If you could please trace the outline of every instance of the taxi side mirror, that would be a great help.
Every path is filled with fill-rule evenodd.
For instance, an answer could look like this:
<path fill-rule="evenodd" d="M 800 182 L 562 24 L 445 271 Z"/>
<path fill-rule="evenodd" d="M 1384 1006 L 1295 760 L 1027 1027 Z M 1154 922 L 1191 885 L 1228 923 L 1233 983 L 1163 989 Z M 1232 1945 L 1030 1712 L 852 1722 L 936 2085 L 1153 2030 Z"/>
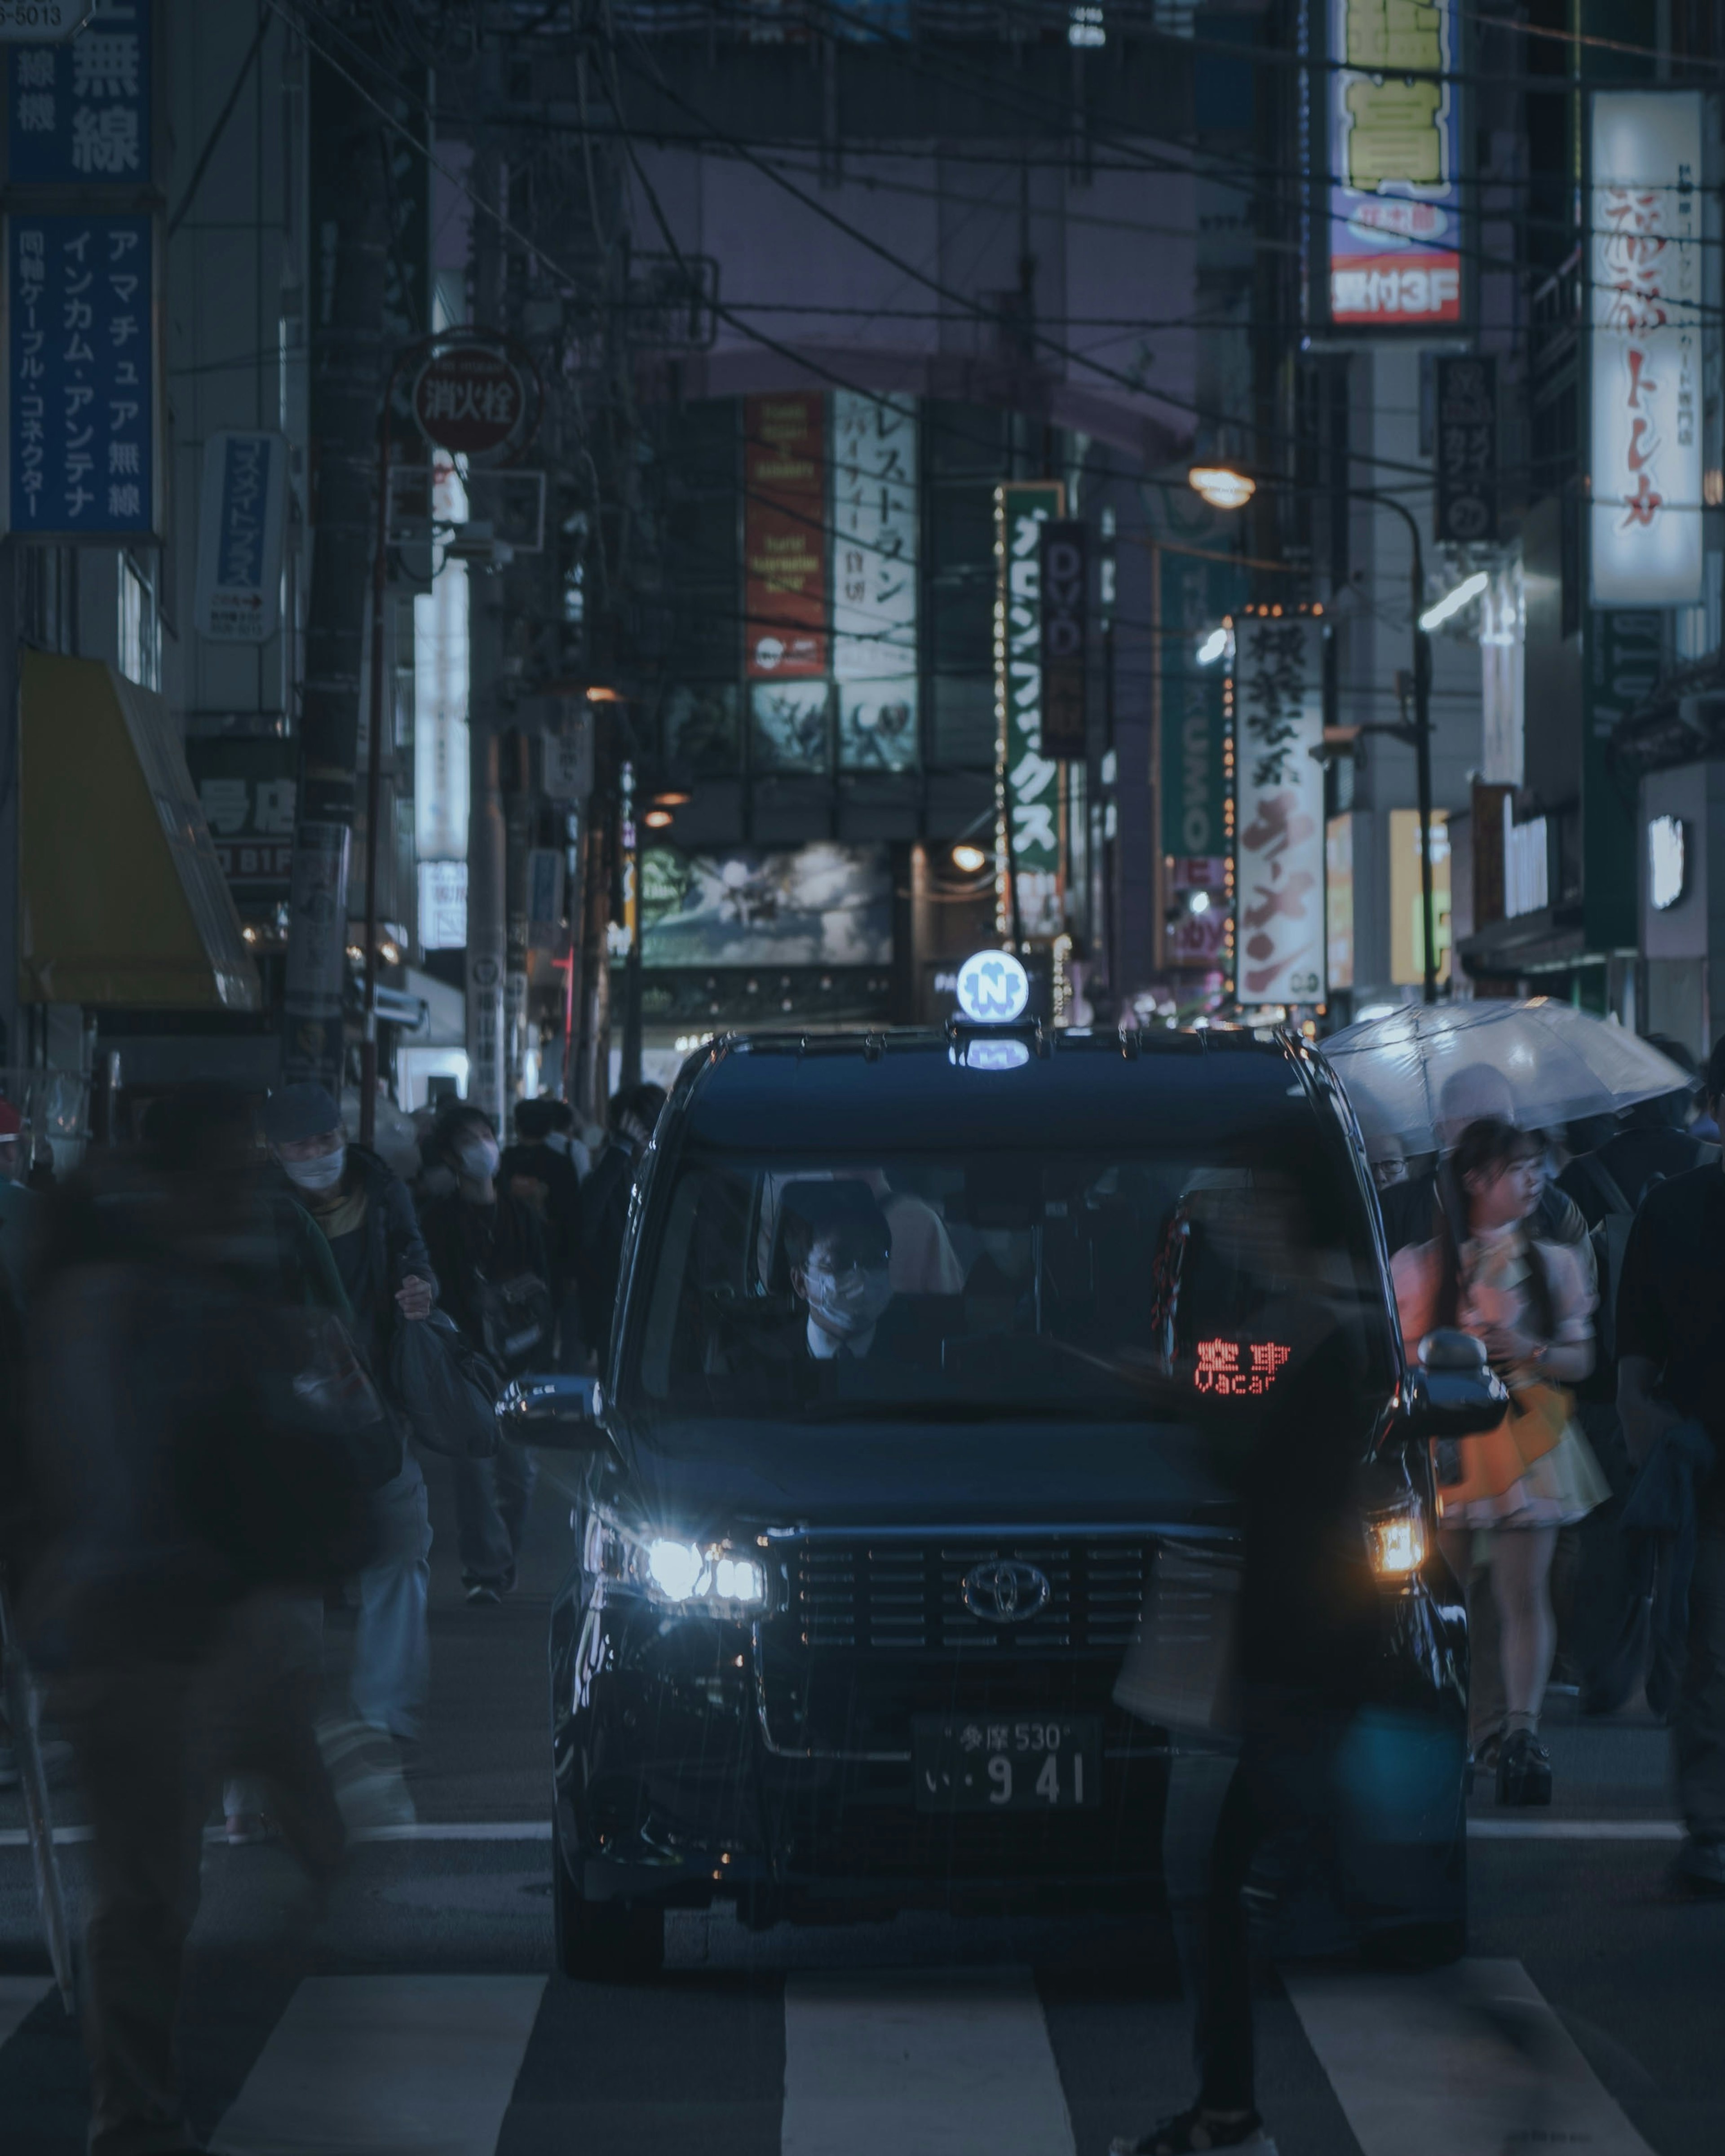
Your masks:
<path fill-rule="evenodd" d="M 1507 1389 L 1490 1368 L 1483 1343 L 1466 1332 L 1445 1329 L 1433 1332 L 1421 1342 L 1418 1366 L 1411 1373 L 1404 1427 L 1415 1440 L 1452 1440 L 1494 1429 L 1510 1406 Z"/>
<path fill-rule="evenodd" d="M 602 1423 L 603 1396 L 598 1378 L 547 1373 L 525 1376 L 510 1383 L 495 1404 L 501 1435 L 506 1442 L 548 1450 L 595 1452 L 608 1442 Z"/>

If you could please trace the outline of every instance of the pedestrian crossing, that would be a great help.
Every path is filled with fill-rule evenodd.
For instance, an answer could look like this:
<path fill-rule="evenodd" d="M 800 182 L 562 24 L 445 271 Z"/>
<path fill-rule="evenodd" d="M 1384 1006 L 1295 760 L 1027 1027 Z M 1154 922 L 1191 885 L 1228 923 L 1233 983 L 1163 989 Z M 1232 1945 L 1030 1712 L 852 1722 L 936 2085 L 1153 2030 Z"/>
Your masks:
<path fill-rule="evenodd" d="M 216 2156 L 519 2156 L 622 2147 L 644 2156 L 1084 2156 L 1187 2100 L 1184 2006 L 1174 1997 L 1127 1990 L 1124 2003 L 1052 1994 L 1029 1966 L 950 1969 L 797 1969 L 762 1977 L 720 1967 L 677 1969 L 643 1988 L 564 1984 L 524 1974 L 373 1974 L 307 1977 L 290 1992 L 208 2137 Z M 1502 2156 L 1507 2149 L 1554 2146 L 1589 2156 L 1654 2156 L 1519 1962 L 1481 1958 L 1421 1976 L 1301 1966 L 1281 1972 L 1286 1999 L 1264 2002 L 1262 2022 L 1286 2015 L 1311 2056 L 1323 2102 L 1298 2100 L 1297 2077 L 1273 2072 L 1260 2097 L 1283 2156 Z M 57 2013 L 45 1979 L 0 1976 L 0 2092 L 8 2053 L 29 2016 Z M 1073 2013 L 1102 2015 L 1106 2037 L 1074 2049 Z M 59 2156 L 60 2143 L 35 2138 L 31 2156 Z M 80 2145 L 69 2112 L 64 2156 Z"/>

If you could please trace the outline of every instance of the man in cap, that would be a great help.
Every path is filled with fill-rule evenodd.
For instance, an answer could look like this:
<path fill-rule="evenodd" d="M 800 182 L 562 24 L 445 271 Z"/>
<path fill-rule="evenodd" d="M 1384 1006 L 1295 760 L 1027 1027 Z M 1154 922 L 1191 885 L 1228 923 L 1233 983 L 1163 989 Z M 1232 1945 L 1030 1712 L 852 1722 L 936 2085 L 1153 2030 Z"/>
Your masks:
<path fill-rule="evenodd" d="M 387 1383 L 390 1343 L 397 1325 L 426 1319 L 438 1294 L 435 1277 L 407 1187 L 372 1151 L 347 1142 L 336 1101 L 323 1086 L 298 1082 L 278 1088 L 264 1103 L 264 1131 L 276 1163 L 329 1244 L 354 1314 L 356 1342 L 381 1386 Z M 353 1704 L 361 1721 L 402 1743 L 417 1742 L 429 1680 L 427 1616 L 431 1535 L 424 1474 L 411 1448 L 404 1448 L 402 1471 L 372 1497 L 376 1550 L 373 1561 L 359 1576 L 360 1603 L 352 1672 Z"/>

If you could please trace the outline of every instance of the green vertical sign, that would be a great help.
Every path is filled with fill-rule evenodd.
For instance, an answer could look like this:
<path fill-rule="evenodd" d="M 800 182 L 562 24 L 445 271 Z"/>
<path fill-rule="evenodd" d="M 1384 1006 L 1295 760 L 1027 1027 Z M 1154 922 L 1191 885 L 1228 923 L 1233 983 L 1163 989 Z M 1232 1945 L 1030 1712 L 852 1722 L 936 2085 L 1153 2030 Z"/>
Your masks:
<path fill-rule="evenodd" d="M 1158 660 L 1162 683 L 1161 854 L 1168 859 L 1219 858 L 1230 850 L 1226 831 L 1226 721 L 1224 709 L 1225 661 L 1219 653 L 1206 665 L 1198 663 L 1202 642 L 1247 598 L 1245 573 L 1232 566 L 1160 549 L 1161 635 Z"/>
<path fill-rule="evenodd" d="M 1608 769 L 1607 753 L 1614 729 L 1656 688 L 1661 668 L 1665 616 L 1655 610 L 1589 610 L 1584 615 L 1584 732 L 1581 781 L 1584 938 L 1589 952 L 1634 950 L 1639 934 L 1634 797 Z"/>
<path fill-rule="evenodd" d="M 997 603 L 994 644 L 997 731 L 997 793 L 1001 825 L 1002 874 L 1017 881 L 1018 925 L 1027 937 L 1050 937 L 1060 932 L 1060 764 L 1042 752 L 1042 705 L 1040 533 L 1045 521 L 1062 512 L 1064 489 L 1057 480 L 1004 485 L 996 490 Z M 1003 927 L 1010 927 L 1010 896 L 1004 895 Z"/>

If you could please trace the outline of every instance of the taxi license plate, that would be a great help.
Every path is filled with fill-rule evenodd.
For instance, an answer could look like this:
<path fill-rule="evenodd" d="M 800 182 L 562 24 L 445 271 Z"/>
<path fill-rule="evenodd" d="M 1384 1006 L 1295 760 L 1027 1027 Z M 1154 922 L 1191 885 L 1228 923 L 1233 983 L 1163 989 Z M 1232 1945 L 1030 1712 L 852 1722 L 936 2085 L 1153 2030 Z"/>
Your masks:
<path fill-rule="evenodd" d="M 915 1717 L 911 1727 L 916 1810 L 925 1812 L 1014 1812 L 1069 1810 L 1097 1804 L 1101 1799 L 1101 1720 L 1100 1717 L 996 1716 Z"/>

